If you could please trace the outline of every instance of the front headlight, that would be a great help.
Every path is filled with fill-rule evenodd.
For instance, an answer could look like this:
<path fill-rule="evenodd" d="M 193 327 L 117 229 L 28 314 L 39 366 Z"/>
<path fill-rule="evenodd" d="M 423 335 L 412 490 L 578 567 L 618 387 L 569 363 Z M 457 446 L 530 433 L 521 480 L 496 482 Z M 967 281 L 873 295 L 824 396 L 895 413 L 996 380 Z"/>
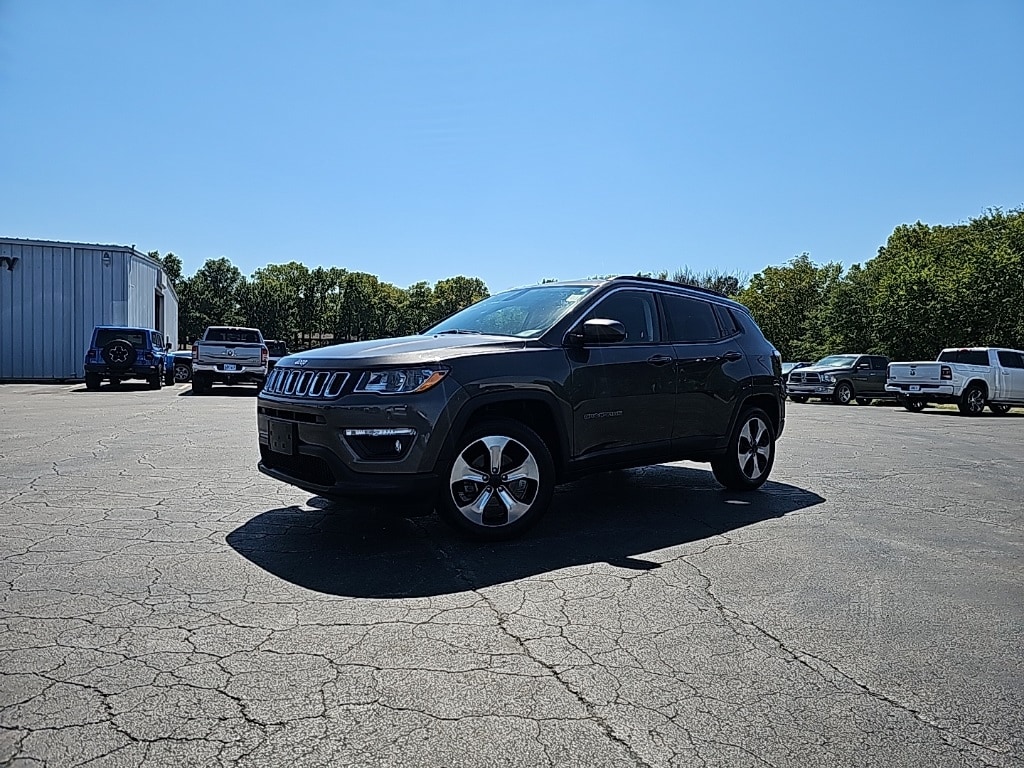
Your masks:
<path fill-rule="evenodd" d="M 825 383 L 835 383 L 835 376 L 828 374 L 823 374 L 821 377 L 821 381 Z"/>
<path fill-rule="evenodd" d="M 359 392 L 369 392 L 381 394 L 394 394 L 417 393 L 429 390 L 442 380 L 447 375 L 448 370 L 444 368 L 434 368 L 419 367 L 404 369 L 393 369 L 367 372 L 362 375 L 354 391 Z"/>

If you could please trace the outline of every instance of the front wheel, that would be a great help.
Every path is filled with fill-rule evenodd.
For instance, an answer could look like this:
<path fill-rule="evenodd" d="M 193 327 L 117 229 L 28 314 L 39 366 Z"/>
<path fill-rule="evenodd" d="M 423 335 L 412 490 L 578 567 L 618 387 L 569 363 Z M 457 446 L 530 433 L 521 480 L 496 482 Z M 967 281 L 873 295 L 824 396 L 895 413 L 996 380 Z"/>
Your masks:
<path fill-rule="evenodd" d="M 852 386 L 847 382 L 840 382 L 836 387 L 833 397 L 834 402 L 841 405 L 848 405 L 854 399 L 854 391 Z"/>
<path fill-rule="evenodd" d="M 856 400 L 858 405 L 865 406 L 870 405 L 873 399 L 866 397 L 857 397 Z"/>
<path fill-rule="evenodd" d="M 494 540 L 510 538 L 523 532 L 547 510 L 553 494 L 555 474 L 552 457 L 541 438 L 526 425 L 513 420 L 496 420 L 479 424 L 462 435 L 456 445 L 455 456 L 448 466 L 437 504 L 438 515 L 449 524 L 477 539 Z"/>
<path fill-rule="evenodd" d="M 978 384 L 971 384 L 964 390 L 958 403 L 958 408 L 961 414 L 967 416 L 977 416 L 981 415 L 985 407 L 985 393 L 983 388 Z"/>
<path fill-rule="evenodd" d="M 1010 405 L 1003 404 L 989 403 L 989 409 L 995 414 L 1000 415 L 1004 415 L 1008 413 L 1011 408 Z"/>
<path fill-rule="evenodd" d="M 906 399 L 903 403 L 903 407 L 910 412 L 921 412 L 926 406 L 926 402 L 918 399 Z"/>
<path fill-rule="evenodd" d="M 789 395 L 790 399 L 795 402 L 800 403 L 805 403 L 809 400 L 807 396 L 799 395 Z"/>
<path fill-rule="evenodd" d="M 725 455 L 711 461 L 712 470 L 715 477 L 722 485 L 731 490 L 744 491 L 757 489 L 766 481 L 774 464 L 775 452 L 775 433 L 771 421 L 762 409 L 752 408 L 743 413 L 738 421 L 731 437 Z"/>
<path fill-rule="evenodd" d="M 178 383 L 186 383 L 190 380 L 192 376 L 190 367 L 182 363 L 176 363 L 174 366 L 173 373 L 174 381 Z"/>

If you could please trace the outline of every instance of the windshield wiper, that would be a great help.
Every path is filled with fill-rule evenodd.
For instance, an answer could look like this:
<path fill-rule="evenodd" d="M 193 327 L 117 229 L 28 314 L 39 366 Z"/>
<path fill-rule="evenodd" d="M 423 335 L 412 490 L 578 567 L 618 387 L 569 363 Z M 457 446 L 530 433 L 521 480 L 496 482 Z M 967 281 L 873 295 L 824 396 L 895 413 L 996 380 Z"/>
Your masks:
<path fill-rule="evenodd" d="M 482 331 L 463 329 L 451 329 L 449 330 L 445 330 L 438 332 L 437 331 L 438 335 L 445 334 L 468 334 L 483 335 Z"/>

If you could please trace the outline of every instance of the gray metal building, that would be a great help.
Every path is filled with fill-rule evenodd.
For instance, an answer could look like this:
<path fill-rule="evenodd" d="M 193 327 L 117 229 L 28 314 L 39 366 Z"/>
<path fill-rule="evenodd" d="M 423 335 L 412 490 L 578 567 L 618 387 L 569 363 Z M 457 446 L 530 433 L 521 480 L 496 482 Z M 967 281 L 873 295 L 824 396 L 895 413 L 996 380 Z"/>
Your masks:
<path fill-rule="evenodd" d="M 92 244 L 0 238 L 0 381 L 81 379 L 84 375 L 83 360 L 95 325 L 129 325 L 156 329 L 177 347 L 178 327 L 178 298 L 160 263 L 129 246 Z"/>

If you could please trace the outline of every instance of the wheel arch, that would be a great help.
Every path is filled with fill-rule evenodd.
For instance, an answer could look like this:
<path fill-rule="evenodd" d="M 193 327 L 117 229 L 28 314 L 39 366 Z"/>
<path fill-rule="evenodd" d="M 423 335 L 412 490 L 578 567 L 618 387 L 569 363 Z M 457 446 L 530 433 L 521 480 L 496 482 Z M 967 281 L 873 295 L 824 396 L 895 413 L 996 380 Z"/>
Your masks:
<path fill-rule="evenodd" d="M 465 403 L 453 421 L 436 464 L 443 467 L 451 460 L 454 454 L 458 437 L 476 424 L 497 419 L 507 419 L 519 422 L 529 427 L 543 440 L 551 454 L 557 477 L 563 476 L 570 454 L 569 437 L 565 430 L 558 427 L 565 421 L 559 417 L 559 405 L 554 396 L 540 392 L 530 393 L 512 393 L 478 396 Z"/>
<path fill-rule="evenodd" d="M 765 412 L 771 422 L 776 438 L 779 434 L 782 417 L 782 406 L 776 397 L 767 393 L 751 393 L 742 399 L 733 414 L 729 428 L 729 435 L 733 432 L 742 413 L 751 408 L 758 408 Z"/>
<path fill-rule="evenodd" d="M 961 396 L 971 387 L 976 385 L 980 387 L 987 402 L 990 393 L 987 382 L 982 378 L 972 378 L 966 382 L 961 392 Z"/>

